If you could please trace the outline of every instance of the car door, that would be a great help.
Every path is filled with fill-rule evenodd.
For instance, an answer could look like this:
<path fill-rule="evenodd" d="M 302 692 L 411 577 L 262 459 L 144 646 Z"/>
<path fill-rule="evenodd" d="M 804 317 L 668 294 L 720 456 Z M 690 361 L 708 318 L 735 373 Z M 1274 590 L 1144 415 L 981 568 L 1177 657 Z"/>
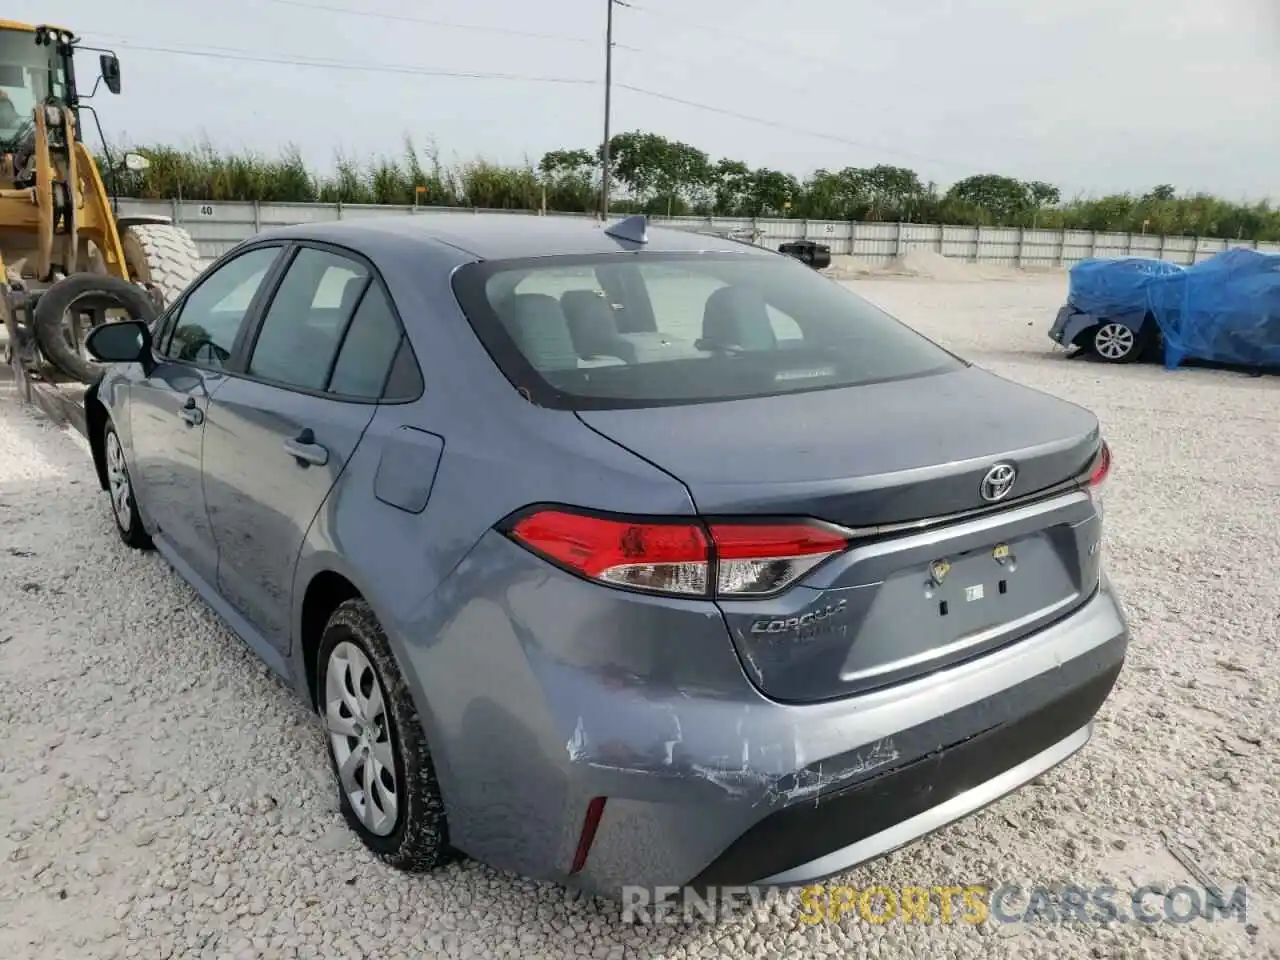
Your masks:
<path fill-rule="evenodd" d="M 131 444 L 131 471 L 138 500 L 155 529 L 161 547 L 168 547 L 202 579 L 212 584 L 216 577 L 216 546 L 208 519 L 201 478 L 202 445 L 209 398 L 226 382 L 226 367 L 249 312 L 283 249 L 277 245 L 254 247 L 221 263 L 182 298 L 158 327 L 159 339 L 153 347 L 156 364 L 148 376 L 130 385 L 129 424 Z"/>
<path fill-rule="evenodd" d="M 390 307 L 370 265 L 353 254 L 332 248 L 302 245 L 286 267 L 253 335 L 245 345 L 242 370 L 221 387 L 208 408 L 204 457 L 205 495 L 218 548 L 219 592 L 255 625 L 265 640 L 283 651 L 289 646 L 292 575 L 306 531 L 374 416 L 385 369 L 375 385 L 353 364 L 343 342 L 361 343 L 364 328 L 375 326 Z"/>

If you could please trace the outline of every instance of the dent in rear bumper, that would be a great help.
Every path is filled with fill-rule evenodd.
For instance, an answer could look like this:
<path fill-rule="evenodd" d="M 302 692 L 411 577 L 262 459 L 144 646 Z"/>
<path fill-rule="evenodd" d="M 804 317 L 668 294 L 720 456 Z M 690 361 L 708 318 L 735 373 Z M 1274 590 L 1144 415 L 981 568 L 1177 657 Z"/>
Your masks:
<path fill-rule="evenodd" d="M 1086 745 L 1091 737 L 1094 724 L 1090 722 L 1072 733 L 998 774 L 936 804 L 884 828 L 820 856 L 756 881 L 760 885 L 788 886 L 814 882 L 847 870 L 906 845 L 976 812 L 1005 796 L 1068 759 Z"/>
<path fill-rule="evenodd" d="M 442 589 L 448 602 L 441 622 L 424 625 L 429 642 L 407 644 L 409 659 L 438 728 L 432 745 L 449 777 L 444 786 L 451 838 L 462 850 L 497 867 L 614 895 L 624 886 L 682 884 L 696 877 L 754 825 L 778 810 L 805 804 L 1032 712 L 1070 687 L 1122 663 L 1127 637 L 1123 614 L 1105 581 L 1094 598 L 1069 617 L 1004 649 L 916 680 L 844 700 L 790 707 L 765 699 L 746 678 L 722 618 L 698 603 L 624 594 L 574 579 L 499 537 L 483 543 Z M 609 798 L 584 870 L 568 876 L 587 806 L 595 795 Z"/>
<path fill-rule="evenodd" d="M 835 703 L 801 707 L 767 705 L 778 726 L 766 734 L 767 722 L 742 724 L 744 730 L 756 729 L 756 740 L 742 735 L 746 758 L 704 757 L 702 764 L 685 767 L 661 802 L 638 800 L 619 780 L 605 781 L 587 749 L 579 754 L 580 775 L 596 784 L 591 792 L 611 797 L 584 874 L 573 881 L 601 892 L 615 892 L 625 884 L 656 885 L 714 881 L 722 885 L 800 882 L 806 866 L 813 877 L 821 876 L 831 863 L 797 864 L 791 872 L 758 873 L 749 868 L 707 872 L 736 842 L 780 811 L 829 809 L 832 797 L 879 779 L 950 746 L 1004 727 L 1018 737 L 1027 718 L 1075 691 L 1085 690 L 1081 725 L 1065 729 L 1039 749 L 1044 765 L 1018 755 L 1009 761 L 1010 768 L 1027 760 L 1027 780 L 1081 747 L 1088 733 L 1080 733 L 1109 693 L 1124 660 L 1129 635 L 1120 609 L 1107 587 L 1075 615 L 1008 649 L 899 687 Z M 1022 785 L 1021 773 L 999 770 L 979 784 L 966 785 L 968 797 L 958 798 L 948 793 L 948 781 L 939 782 L 937 792 L 949 806 L 915 815 L 913 823 L 886 828 L 884 836 L 859 838 L 860 845 L 845 851 L 844 869 L 932 831 Z M 764 765 L 770 756 L 787 757 L 791 770 Z M 734 731 L 739 726 L 728 713 L 719 722 Z M 701 722 L 717 722 L 707 714 Z"/>

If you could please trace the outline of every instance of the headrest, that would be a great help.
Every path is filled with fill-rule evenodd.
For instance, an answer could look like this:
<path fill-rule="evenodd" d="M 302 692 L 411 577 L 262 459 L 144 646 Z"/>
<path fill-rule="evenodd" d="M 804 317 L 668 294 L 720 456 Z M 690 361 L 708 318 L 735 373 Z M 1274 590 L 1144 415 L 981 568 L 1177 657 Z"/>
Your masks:
<path fill-rule="evenodd" d="M 705 304 L 703 322 L 703 338 L 718 344 L 735 345 L 746 350 L 769 350 L 776 347 L 776 340 L 764 300 L 754 291 L 743 287 L 725 286 L 712 293 Z"/>
<path fill-rule="evenodd" d="M 634 363 L 635 353 L 634 345 L 620 337 L 613 309 L 605 299 L 590 290 L 571 290 L 561 294 L 560 303 L 567 320 L 573 344 L 579 355 L 584 358 L 603 356 L 612 356 Z"/>

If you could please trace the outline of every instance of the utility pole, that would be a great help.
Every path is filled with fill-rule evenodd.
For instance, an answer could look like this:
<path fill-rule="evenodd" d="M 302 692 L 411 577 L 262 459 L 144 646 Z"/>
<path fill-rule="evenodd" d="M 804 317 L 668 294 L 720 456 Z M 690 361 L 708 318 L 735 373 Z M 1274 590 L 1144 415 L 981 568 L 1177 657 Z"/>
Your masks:
<path fill-rule="evenodd" d="M 609 148 L 611 97 L 613 36 L 613 11 L 615 0 L 605 0 L 607 8 L 604 117 L 604 126 L 602 152 L 601 220 L 607 220 L 609 209 L 610 181 L 610 152 Z"/>

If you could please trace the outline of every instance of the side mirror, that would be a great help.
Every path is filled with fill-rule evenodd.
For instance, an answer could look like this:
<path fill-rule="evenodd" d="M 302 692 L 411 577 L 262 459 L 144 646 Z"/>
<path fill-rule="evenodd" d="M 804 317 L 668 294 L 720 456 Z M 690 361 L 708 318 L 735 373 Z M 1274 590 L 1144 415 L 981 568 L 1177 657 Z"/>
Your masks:
<path fill-rule="evenodd" d="M 123 164 L 126 169 L 132 172 L 141 172 L 147 170 L 151 165 L 149 158 L 142 154 L 133 152 L 129 152 L 124 155 Z"/>
<path fill-rule="evenodd" d="M 105 53 L 100 55 L 99 62 L 103 80 L 111 94 L 119 94 L 121 90 L 121 76 L 119 60 L 115 54 Z"/>
<path fill-rule="evenodd" d="M 150 331 L 146 323 L 136 320 L 121 320 L 108 322 L 95 327 L 86 338 L 85 349 L 96 361 L 109 363 L 149 362 L 152 342 Z"/>

